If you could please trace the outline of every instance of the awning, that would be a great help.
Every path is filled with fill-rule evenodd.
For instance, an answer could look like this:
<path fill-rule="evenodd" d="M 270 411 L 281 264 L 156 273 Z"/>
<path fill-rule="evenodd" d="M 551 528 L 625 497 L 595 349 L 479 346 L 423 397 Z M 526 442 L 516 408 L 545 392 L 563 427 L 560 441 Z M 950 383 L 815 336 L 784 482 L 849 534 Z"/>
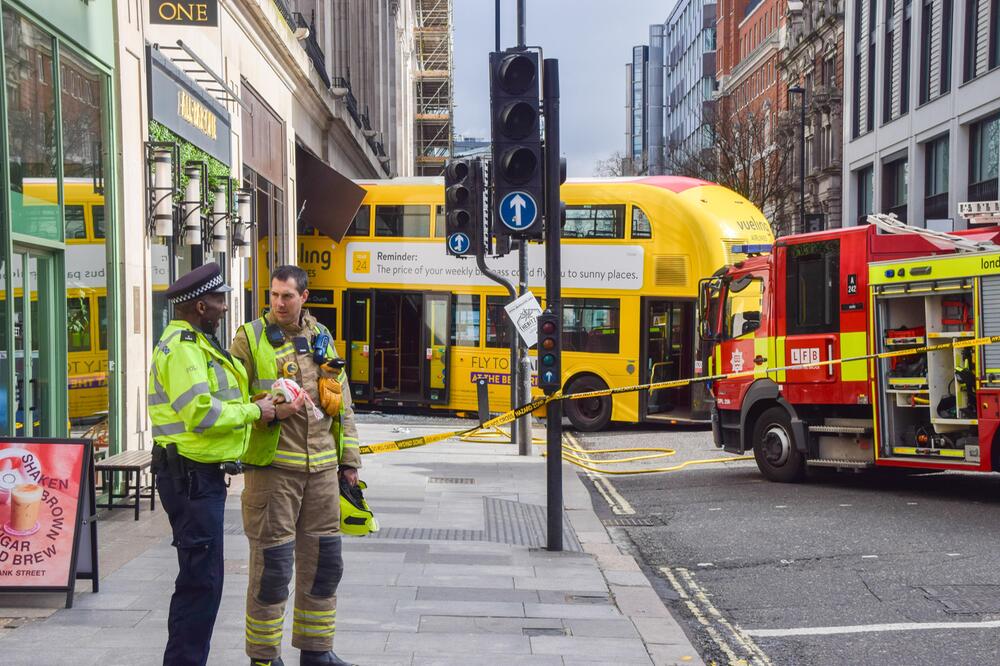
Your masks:
<path fill-rule="evenodd" d="M 365 190 L 357 185 L 296 143 L 297 210 L 300 222 L 316 229 L 337 243 L 341 241 L 351 224 L 365 196 Z"/>

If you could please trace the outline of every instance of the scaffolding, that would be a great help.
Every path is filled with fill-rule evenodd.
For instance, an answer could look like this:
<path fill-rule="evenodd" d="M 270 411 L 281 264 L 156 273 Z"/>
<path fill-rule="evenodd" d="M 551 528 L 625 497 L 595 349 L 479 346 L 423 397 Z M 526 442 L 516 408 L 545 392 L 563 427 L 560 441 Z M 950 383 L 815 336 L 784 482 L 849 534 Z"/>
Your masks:
<path fill-rule="evenodd" d="M 416 163 L 414 172 L 419 176 L 436 176 L 441 174 L 446 162 L 453 154 L 452 37 L 452 0 L 415 0 L 416 22 L 414 32 L 416 69 L 414 77 L 415 95 L 414 151 Z"/>

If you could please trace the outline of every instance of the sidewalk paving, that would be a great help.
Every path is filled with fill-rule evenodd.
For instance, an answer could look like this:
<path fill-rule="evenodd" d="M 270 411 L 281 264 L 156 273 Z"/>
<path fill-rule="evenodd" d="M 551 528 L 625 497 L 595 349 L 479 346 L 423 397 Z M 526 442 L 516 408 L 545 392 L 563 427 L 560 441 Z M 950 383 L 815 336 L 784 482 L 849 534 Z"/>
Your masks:
<path fill-rule="evenodd" d="M 383 529 L 371 538 L 344 538 L 345 574 L 338 591 L 338 625 L 334 648 L 340 656 L 362 665 L 577 664 L 703 664 L 633 558 L 616 547 L 593 509 L 590 496 L 572 465 L 566 465 L 563 480 L 567 522 L 563 552 L 545 551 L 545 461 L 541 456 L 519 457 L 511 445 L 449 441 L 395 453 L 365 456 L 362 477 L 369 485 L 366 495 Z M 25 619 L 19 628 L 0 630 L 0 652 L 6 665 L 125 665 L 160 664 L 166 637 L 167 608 L 177 564 L 162 509 L 133 522 L 131 511 L 115 511 L 99 524 L 101 592 L 92 595 L 89 581 L 80 581 L 73 609 L 58 609 L 43 619 Z M 209 664 L 245 664 L 243 629 L 248 550 L 240 519 L 239 480 L 233 482 L 226 510 L 226 582 L 214 634 Z M 361 439 L 369 443 L 442 431 L 441 426 L 410 426 L 406 435 L 383 423 L 361 423 Z M 60 597 L 17 597 L 16 605 L 33 604 L 35 608 L 11 609 L 11 596 L 0 597 L 0 617 L 31 618 L 50 613 L 38 605 L 54 606 Z M 287 613 L 283 658 L 288 666 L 298 664 L 298 651 L 290 646 L 291 612 Z"/>

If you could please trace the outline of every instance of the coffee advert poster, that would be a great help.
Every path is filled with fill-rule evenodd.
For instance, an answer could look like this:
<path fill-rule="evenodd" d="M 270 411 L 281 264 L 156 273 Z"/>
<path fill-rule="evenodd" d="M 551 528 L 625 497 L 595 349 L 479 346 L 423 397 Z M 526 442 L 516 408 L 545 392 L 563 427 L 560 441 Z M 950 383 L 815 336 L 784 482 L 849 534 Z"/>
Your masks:
<path fill-rule="evenodd" d="M 87 445 L 81 442 L 16 442 L 0 440 L 0 587 L 68 587 L 73 569 L 74 548 L 79 520 L 82 475 Z"/>

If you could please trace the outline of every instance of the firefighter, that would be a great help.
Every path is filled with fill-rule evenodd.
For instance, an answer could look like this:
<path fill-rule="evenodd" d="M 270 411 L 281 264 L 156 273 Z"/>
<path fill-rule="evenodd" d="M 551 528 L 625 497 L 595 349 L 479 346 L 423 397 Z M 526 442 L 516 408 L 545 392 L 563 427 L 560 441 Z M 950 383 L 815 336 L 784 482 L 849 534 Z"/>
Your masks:
<path fill-rule="evenodd" d="M 248 378 L 242 365 L 221 348 L 213 333 L 227 308 L 225 292 L 232 291 L 224 282 L 218 265 L 210 263 L 191 271 L 164 292 L 174 308 L 175 318 L 166 327 L 154 351 L 149 379 L 147 403 L 154 441 L 153 466 L 160 497 L 169 518 L 178 559 L 179 570 L 170 604 L 164 665 L 206 665 L 211 637 L 223 590 L 223 515 L 226 496 L 225 472 L 239 472 L 236 462 L 246 450 L 253 421 L 270 422 L 274 417 L 274 407 L 269 397 L 252 404 L 248 398 Z"/>
<path fill-rule="evenodd" d="M 284 612 L 295 561 L 296 575 L 291 644 L 301 650 L 301 666 L 332 666 L 346 664 L 332 650 L 336 616 L 336 590 L 343 571 L 339 510 L 341 478 L 350 486 L 357 485 L 360 460 L 356 428 L 343 361 L 337 358 L 328 329 L 302 308 L 308 297 L 308 275 L 297 266 L 282 266 L 273 271 L 270 288 L 270 313 L 239 328 L 231 352 L 246 365 L 253 392 L 269 391 L 278 377 L 294 380 L 304 392 L 293 402 L 276 405 L 276 422 L 254 429 L 244 460 L 247 464 L 242 502 L 244 526 L 250 545 L 250 574 L 246 605 L 246 651 L 253 665 L 274 666 L 282 664 L 280 656 Z M 306 393 L 321 411 L 320 418 L 302 404 Z"/>

